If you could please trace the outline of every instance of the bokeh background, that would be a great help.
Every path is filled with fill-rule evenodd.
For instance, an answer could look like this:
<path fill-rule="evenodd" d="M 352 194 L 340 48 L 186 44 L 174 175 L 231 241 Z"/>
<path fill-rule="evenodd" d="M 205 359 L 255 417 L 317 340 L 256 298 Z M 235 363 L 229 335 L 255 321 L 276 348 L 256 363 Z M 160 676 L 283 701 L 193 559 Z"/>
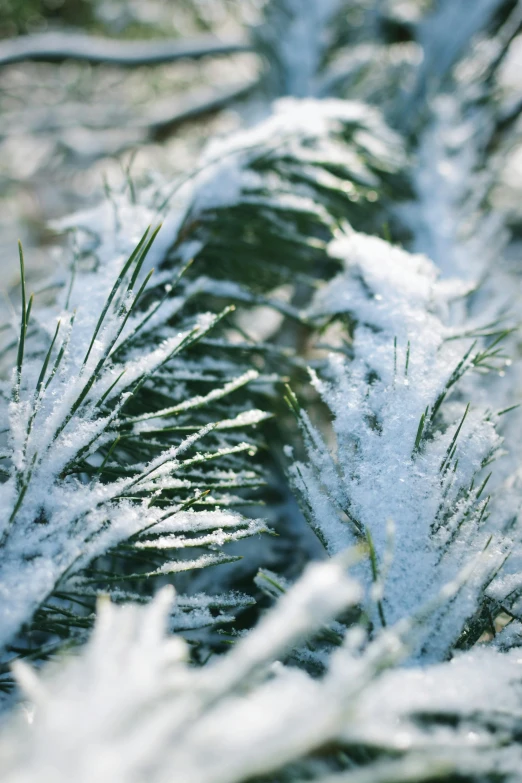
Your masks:
<path fill-rule="evenodd" d="M 247 44 L 263 19 L 265 0 L 0 0 L 0 257 L 1 279 L 0 316 L 4 313 L 19 278 L 16 242 L 22 239 L 31 287 L 35 290 L 56 261 L 60 241 L 52 227 L 52 221 L 97 202 L 131 175 L 135 183 L 153 178 L 156 172 L 167 178 L 191 170 L 205 141 L 211 136 L 225 134 L 267 112 L 268 98 L 277 97 L 278 89 L 252 90 L 262 72 L 267 73 L 275 64 L 250 51 L 131 68 L 66 60 L 59 62 L 18 62 L 2 66 L 2 59 L 20 36 L 59 33 L 105 37 L 109 55 L 112 41 L 179 41 L 189 46 L 211 36 L 239 46 Z M 375 102 L 387 113 L 392 81 L 407 88 L 418 67 L 420 47 L 414 32 L 417 21 L 431 12 L 436 0 L 357 0 L 339 36 L 340 59 L 364 48 L 362 15 L 386 7 L 387 28 L 381 36 L 389 46 L 387 52 L 369 56 L 369 65 L 360 79 L 336 86 L 335 93 Z M 509 212 L 514 241 L 509 247 L 513 260 L 519 256 L 518 234 L 522 235 L 522 134 L 514 130 L 498 152 L 504 168 L 491 197 L 493 206 Z M 522 35 L 517 35 L 499 72 L 496 94 L 500 114 L 520 102 L 522 94 Z M 274 36 L 284 38 L 285 30 L 273 30 Z"/>
<path fill-rule="evenodd" d="M 17 240 L 22 239 L 30 283 L 35 288 L 56 260 L 54 249 L 58 240 L 50 224 L 55 219 L 101 200 L 110 188 L 118 188 L 130 169 L 134 182 L 153 177 L 156 171 L 167 177 L 190 169 L 207 137 L 237 128 L 241 101 L 229 97 L 254 81 L 259 70 L 258 59 L 250 52 L 126 68 L 66 60 L 58 63 L 18 62 L 0 68 L 0 253 L 2 300 L 0 309 L 6 308 L 6 297 L 19 280 Z M 206 41 L 211 34 L 231 43 L 246 40 L 246 26 L 255 24 L 260 10 L 251 0 L 33 0 L 0 0 L 0 60 L 17 36 L 57 32 L 101 36 L 114 40 L 153 40 Z M 224 106 L 215 112 L 212 105 L 217 98 Z M 183 116 L 194 110 L 198 117 L 191 121 Z"/>

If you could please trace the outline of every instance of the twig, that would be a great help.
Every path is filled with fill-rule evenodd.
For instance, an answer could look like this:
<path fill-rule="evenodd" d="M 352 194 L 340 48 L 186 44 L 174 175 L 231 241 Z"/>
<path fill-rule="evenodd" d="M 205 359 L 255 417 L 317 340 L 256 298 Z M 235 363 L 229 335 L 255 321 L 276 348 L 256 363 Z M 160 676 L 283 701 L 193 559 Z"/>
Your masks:
<path fill-rule="evenodd" d="M 148 130 L 149 137 L 154 140 L 160 140 L 165 138 L 180 126 L 186 122 L 200 118 L 206 115 L 214 113 L 225 107 L 236 100 L 243 98 L 251 92 L 259 83 L 258 78 L 220 91 L 209 97 L 191 100 L 186 107 L 173 112 L 165 112 L 162 117 L 159 112 L 154 116 L 150 116 L 145 120 Z"/>
<path fill-rule="evenodd" d="M 70 59 L 96 64 L 102 64 L 129 67 L 167 63 L 182 59 L 199 59 L 211 56 L 228 55 L 240 52 L 250 51 L 251 47 L 247 40 L 221 40 L 213 36 L 203 36 L 188 41 L 170 40 L 141 41 L 137 40 L 117 40 L 74 33 L 52 32 L 24 36 L 0 42 L 0 67 L 23 61 L 35 61 L 57 63 Z"/>

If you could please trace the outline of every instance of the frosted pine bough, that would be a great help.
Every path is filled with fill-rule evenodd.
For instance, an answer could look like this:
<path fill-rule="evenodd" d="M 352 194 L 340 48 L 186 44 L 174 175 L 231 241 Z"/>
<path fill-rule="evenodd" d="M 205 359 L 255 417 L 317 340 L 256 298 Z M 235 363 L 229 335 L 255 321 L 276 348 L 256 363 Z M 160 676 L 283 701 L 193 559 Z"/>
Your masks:
<path fill-rule="evenodd" d="M 183 273 L 190 258 L 198 268 L 213 261 L 227 223 L 243 247 L 244 215 L 235 210 L 249 211 L 261 235 L 277 239 L 293 263 L 316 263 L 323 255 L 324 241 L 310 239 L 310 233 L 332 234 L 336 223 L 331 213 L 311 199 L 320 192 L 334 214 L 344 201 L 348 185 L 355 215 L 383 180 L 393 176 L 402 159 L 399 144 L 376 112 L 361 105 L 332 101 L 323 105 L 286 103 L 264 125 L 210 150 L 193 176 L 176 187 L 149 188 L 136 206 L 126 194 L 113 194 L 104 205 L 63 223 L 77 229 L 75 258 L 70 276 L 60 281 L 64 289 L 56 309 L 39 313 L 24 300 L 17 368 L 12 388 L 5 384 L 5 420 L 9 427 L 7 480 L 2 486 L 6 506 L 2 590 L 11 598 L 3 603 L 2 642 L 8 646 L 22 626 L 26 628 L 12 650 L 26 654 L 48 654 L 70 637 L 82 638 L 91 624 L 84 611 L 102 586 L 120 600 L 136 596 L 136 582 L 231 561 L 237 558 L 221 551 L 223 545 L 267 530 L 267 524 L 235 514 L 231 507 L 248 503 L 245 493 L 261 485 L 263 477 L 247 463 L 260 443 L 243 437 L 242 429 L 260 424 L 269 416 L 247 398 L 223 408 L 223 400 L 259 379 L 272 384 L 278 373 L 271 372 L 262 379 L 252 363 L 252 345 L 236 359 L 237 347 L 215 330 L 231 315 L 230 300 L 249 303 L 268 302 L 265 291 L 291 274 L 291 267 L 269 268 L 254 288 L 199 276 L 185 281 Z M 185 603 L 189 617 L 177 617 L 177 626 L 185 629 L 232 619 L 226 611 L 213 618 L 207 610 L 252 604 L 248 595 L 214 593 L 198 607 Z M 191 312 L 203 292 L 226 299 L 223 311 L 194 316 Z M 254 246 L 252 261 L 264 265 L 264 251 Z M 185 357 L 186 350 L 201 343 L 204 354 Z M 95 560 L 106 553 L 114 560 L 110 567 Z M 163 215 L 166 222 L 155 230 L 146 227 Z M 299 311 L 282 307 L 283 312 L 300 319 Z M 24 590 L 13 589 L 25 573 Z M 197 452 L 201 440 L 212 448 Z M 154 276 L 153 262 L 161 267 Z"/>
<path fill-rule="evenodd" d="M 252 305 L 272 301 L 275 307 L 312 330 L 340 320 L 345 329 L 328 369 L 318 367 L 315 384 L 334 417 L 335 444 L 325 443 L 290 396 L 304 429 L 310 461 L 295 467 L 294 478 L 307 498 L 306 515 L 331 555 L 362 541 L 361 562 L 350 567 L 354 585 L 335 561 L 303 579 L 229 655 L 216 659 L 199 672 L 181 664 L 182 646 L 175 643 L 170 660 L 177 669 L 174 692 L 164 693 L 160 600 L 143 615 L 129 608 L 105 610 L 106 636 L 99 629 L 90 646 L 49 682 L 50 700 L 42 698 L 31 725 L 1 749 L 13 779 L 31 779 L 49 767 L 65 778 L 70 773 L 61 753 L 61 727 L 74 725 L 83 731 L 70 731 L 67 758 L 92 778 L 91 759 L 105 757 L 104 777 L 242 781 L 260 775 L 272 780 L 412 780 L 460 777 L 516 780 L 521 761 L 517 732 L 520 704 L 519 623 L 512 621 L 491 646 L 514 650 L 507 654 L 475 646 L 493 635 L 501 609 L 516 617 L 517 580 L 504 578 L 503 560 L 518 549 L 517 486 L 511 481 L 514 498 L 489 475 L 489 464 L 502 444 L 494 429 L 502 420 L 496 384 L 477 383 L 477 370 L 503 369 L 500 285 L 489 286 L 488 327 L 474 309 L 472 254 L 457 247 L 464 283 L 439 280 L 431 262 L 345 228 L 339 237 L 339 221 L 348 218 L 356 228 L 377 231 L 388 207 L 373 206 L 392 180 L 382 163 L 358 170 L 361 157 L 370 158 L 372 135 L 360 146 L 361 133 L 344 134 L 343 143 L 331 145 L 323 136 L 343 137 L 331 107 L 308 103 L 302 109 L 318 118 L 316 135 L 284 122 L 289 132 L 281 155 L 279 122 L 263 176 L 258 175 L 263 153 L 243 148 L 239 168 L 232 154 L 223 167 L 203 171 L 204 193 L 190 197 L 171 223 L 180 234 L 160 271 L 170 281 L 169 265 L 195 254 L 209 268 L 233 237 L 235 254 L 245 244 L 254 269 L 262 269 L 266 252 L 278 246 L 284 263 L 274 264 L 261 281 L 224 265 L 221 282 L 191 278 L 182 292 L 188 297 L 209 293 Z M 270 287 L 296 273 L 312 279 L 320 262 L 343 273 L 319 291 L 310 307 L 273 301 Z M 127 687 L 141 678 L 123 674 L 108 706 L 105 685 L 121 671 L 122 649 L 130 652 L 130 670 L 142 673 L 143 690 Z M 77 694 L 86 687 L 85 661 L 94 686 L 87 727 L 78 711 Z M 501 3 L 483 2 L 468 20 L 478 27 Z M 120 726 L 134 753 L 124 752 L 103 727 Z M 443 205 L 449 214 L 474 214 L 465 197 Z M 37 703 L 39 688 L 25 669 L 18 673 Z M 153 425 L 143 410 L 132 424 L 145 433 Z M 226 181 L 226 199 L 214 201 L 212 183 Z M 313 678 L 295 667 L 317 663 L 323 674 Z M 129 704 L 136 718 L 138 741 L 128 728 Z M 269 141 L 262 130 L 251 135 L 262 148 Z M 285 591 L 285 581 L 273 576 L 274 593 Z M 213 350 L 224 349 L 225 340 L 208 338 Z M 196 372 L 199 356 L 189 368 L 178 365 L 178 372 Z M 90 743 L 102 749 L 95 757 L 85 752 Z M 146 339 L 130 354 L 139 361 Z M 393 146 L 388 135 L 380 161 Z M 337 326 L 326 332 L 329 343 L 335 340 Z M 269 665 L 278 658 L 294 665 Z M 480 164 L 480 150 L 469 171 Z M 109 706 L 110 721 L 100 721 Z M 26 758 L 27 738 L 33 754 Z M 455 647 L 474 648 L 462 654 Z"/>
<path fill-rule="evenodd" d="M 344 404 L 338 431 L 347 450 L 358 440 L 360 467 L 365 468 L 360 454 L 382 466 L 385 457 L 396 470 L 388 484 L 383 469 L 378 491 L 384 506 L 400 509 L 395 545 L 386 558 L 388 515 L 365 517 L 376 506 L 374 490 L 368 495 L 352 477 L 353 459 L 344 481 L 327 450 L 309 427 L 311 467 L 299 467 L 309 491 L 318 475 L 326 487 L 308 492 L 315 525 L 332 555 L 371 534 L 377 569 L 353 566 L 361 575 L 365 593 L 351 587 L 345 604 L 328 581 L 329 600 L 340 601 L 319 614 L 320 626 L 344 607 L 366 606 L 373 622 L 369 635 L 364 626 L 352 628 L 341 651 L 334 653 L 321 680 L 285 667 L 262 686 L 246 678 L 251 697 L 237 696 L 238 726 L 245 725 L 245 715 L 268 715 L 267 739 L 258 745 L 262 728 L 255 721 L 242 746 L 232 745 L 229 757 L 221 751 L 230 734 L 232 692 L 238 686 L 223 674 L 253 671 L 249 650 L 259 649 L 256 665 L 271 663 L 319 627 L 306 613 L 298 634 L 291 633 L 295 610 L 273 609 L 276 632 L 268 633 L 262 624 L 232 655 L 200 675 L 212 695 L 210 713 L 198 714 L 191 739 L 186 734 L 178 747 L 171 737 L 199 687 L 187 669 L 186 695 L 177 707 L 168 694 L 152 729 L 137 721 L 144 736 L 157 738 L 136 745 L 136 756 L 125 756 L 110 742 L 107 774 L 140 780 L 143 766 L 156 768 L 159 780 L 183 768 L 187 780 L 242 780 L 253 774 L 268 774 L 282 766 L 281 779 L 301 779 L 316 763 L 305 758 L 326 744 L 377 746 L 382 754 L 404 752 L 406 735 L 408 753 L 392 763 L 379 761 L 365 772 L 373 779 L 400 779 L 401 774 L 419 778 L 459 771 L 472 775 L 486 763 L 510 776 L 518 758 L 501 752 L 486 719 L 479 719 L 480 763 L 475 752 L 475 731 L 418 729 L 416 712 L 427 713 L 435 720 L 474 721 L 466 705 L 443 697 L 453 692 L 456 680 L 443 668 L 412 673 L 413 681 L 436 678 L 439 701 L 428 699 L 428 703 L 399 699 L 411 674 L 403 669 L 386 678 L 380 671 L 414 655 L 434 660 L 444 659 L 474 607 L 481 587 L 493 576 L 507 553 L 508 541 L 493 540 L 483 521 L 486 515 L 483 482 L 470 490 L 472 479 L 499 446 L 492 422 L 473 412 L 468 413 L 457 440 L 453 441 L 467 404 L 442 400 L 436 414 L 445 412 L 440 434 L 428 435 L 432 413 L 445 390 L 453 391 L 458 376 L 492 358 L 476 345 L 466 357 L 447 321 L 451 297 L 466 295 L 467 285 L 438 281 L 434 267 L 423 257 L 410 255 L 380 240 L 347 231 L 330 246 L 329 253 L 345 264 L 346 271 L 320 291 L 306 315 L 320 323 L 335 316 L 350 316 L 349 361 L 333 359 L 332 375 L 340 388 L 350 384 L 348 396 L 317 381 L 333 411 L 348 398 L 358 402 L 353 410 Z M 427 529 L 403 542 L 400 522 L 413 517 L 419 504 L 445 523 L 447 536 L 435 536 L 430 553 Z M 78 699 L 75 683 L 85 682 L 85 675 L 79 673 L 58 686 L 70 708 L 55 697 L 49 701 L 49 720 L 59 726 L 72 724 Z M 507 683 L 517 680 L 518 663 L 491 651 L 484 660 L 473 651 L 462 658 L 474 693 L 483 665 L 508 668 Z M 31 779 L 35 769 L 54 765 L 68 775 L 65 764 L 44 756 L 55 747 L 42 723 L 42 744 L 31 762 L 12 761 L 14 774 Z M 420 568 L 413 579 L 396 555 L 407 545 L 435 558 L 445 546 L 448 554 L 428 572 Z M 70 758 L 77 763 L 82 746 L 106 740 L 97 717 L 88 740 L 71 732 Z M 210 769 L 197 763 L 218 725 L 226 727 L 216 740 L 216 756 L 225 766 Z M 110 714 L 129 715 L 128 677 L 122 675 L 121 690 L 114 692 Z M 106 691 L 103 678 L 91 710 L 94 717 L 104 710 Z M 138 713 L 156 691 L 148 687 L 135 694 Z M 491 707 L 491 693 L 476 693 L 475 709 L 485 711 Z M 216 687 L 224 700 L 223 720 L 213 705 Z M 150 637 L 144 631 L 143 644 L 162 647 L 158 632 Z M 107 661 L 107 637 L 92 646 Z M 383 712 L 379 693 L 389 693 L 390 712 Z M 305 703 L 311 716 L 321 715 L 321 720 L 300 721 Z M 283 728 L 294 722 L 296 729 L 292 742 Z M 402 476 L 409 489 L 401 496 L 396 488 Z M 316 655 L 323 664 L 329 659 L 321 645 Z M 390 426 L 390 447 L 376 450 L 388 434 Z M 280 738 L 270 754 L 266 752 L 275 736 Z M 291 705 L 296 714 L 281 710 L 282 703 Z M 282 723 L 274 727 L 273 716 L 281 714 Z M 91 754 L 84 761 L 88 780 Z M 114 627 L 115 640 L 127 638 Z M 460 547 L 462 533 L 467 534 L 466 547 Z M 367 482 L 379 478 L 366 470 Z M 122 657 L 116 652 L 115 666 L 119 669 Z M 260 747 L 260 756 L 251 754 L 252 746 Z M 146 415 L 137 425 L 149 427 Z M 293 593 L 300 600 L 300 582 Z M 366 773 L 354 771 L 347 780 Z"/>
<path fill-rule="evenodd" d="M 492 411 L 475 410 L 458 398 L 458 382 L 467 373 L 496 361 L 495 342 L 486 350 L 471 342 L 463 356 L 462 340 L 455 340 L 455 329 L 448 325 L 451 300 L 467 293 L 463 285 L 451 280 L 439 280 L 434 266 L 425 257 L 409 255 L 379 239 L 352 233 L 333 242 L 329 252 L 344 259 L 346 271 L 321 290 L 311 308 L 311 315 L 348 320 L 351 342 L 331 359 L 326 381 L 312 379 L 333 415 L 336 449 L 333 455 L 307 417 L 292 399 L 305 434 L 309 464 L 296 464 L 291 470 L 297 487 L 303 495 L 310 522 L 331 555 L 368 537 L 376 559 L 367 570 L 367 582 L 375 581 L 379 614 L 374 621 L 384 624 L 414 615 L 465 567 L 474 565 L 466 585 L 451 605 L 432 617 L 432 629 L 421 650 L 428 659 L 442 660 L 454 646 L 481 593 L 507 555 L 508 541 L 498 536 L 499 530 L 488 526 L 488 469 L 501 445 Z"/>
<path fill-rule="evenodd" d="M 269 780 L 309 780 L 314 771 L 317 779 L 334 783 L 364 781 L 429 780 L 461 775 L 478 777 L 496 774 L 506 780 L 517 780 L 521 754 L 512 732 L 520 711 L 520 652 L 501 654 L 493 650 L 477 650 L 459 655 L 451 662 L 420 669 L 395 667 L 407 653 L 408 625 L 382 632 L 366 646 L 362 629 L 353 629 L 331 659 L 328 672 L 319 681 L 296 669 L 272 661 L 361 597 L 359 585 L 346 575 L 347 558 L 313 566 L 233 651 L 200 671 L 187 667 L 185 646 L 179 638 L 164 638 L 163 629 L 172 594 L 164 591 L 149 608 L 100 606 L 95 633 L 80 657 L 67 662 L 42 683 L 20 662 L 16 673 L 37 711 L 29 726 L 27 721 L 4 734 L 0 755 L 6 780 L 10 783 L 40 779 L 44 781 L 79 780 L 143 780 L 164 781 L 176 776 L 191 783 L 228 783 L 266 775 Z M 334 768 L 345 762 L 350 771 L 329 774 L 322 749 L 336 750 Z M 357 748 L 367 766 L 357 768 L 348 756 Z M 378 748 L 382 758 L 370 760 Z"/>
<path fill-rule="evenodd" d="M 227 313 L 191 318 L 183 329 L 168 325 L 185 303 L 182 298 L 155 301 L 145 312 L 132 311 L 142 295 L 146 297 L 149 275 L 139 277 L 152 238 L 147 230 L 126 263 L 114 247 L 109 258 L 101 256 L 103 274 L 77 274 L 79 307 L 62 312 L 52 336 L 39 329 L 32 339 L 41 340 L 46 348 L 35 358 L 25 358 L 20 351 L 11 394 L 7 383 L 5 419 L 10 428 L 9 452 L 10 478 L 2 485 L 4 516 L 2 535 L 2 643 L 6 645 L 39 608 L 38 630 L 65 631 L 69 617 L 81 627 L 88 627 L 88 618 L 71 616 L 71 608 L 51 601 L 53 591 L 62 599 L 81 602 L 97 584 L 96 571 L 78 576 L 95 558 L 126 543 L 123 559 L 134 549 L 142 564 L 135 575 L 127 570 L 112 575 L 101 572 L 101 578 L 117 586 L 148 577 L 212 565 L 229 559 L 218 550 L 223 543 L 266 529 L 264 525 L 224 510 L 188 509 L 203 503 L 206 462 L 224 461 L 223 473 L 210 469 L 207 477 L 214 480 L 214 498 L 223 495 L 221 506 L 234 505 L 229 486 L 256 483 L 256 474 L 249 474 L 242 455 L 255 453 L 256 443 L 239 440 L 234 431 L 267 418 L 261 411 L 230 408 L 230 418 L 204 423 L 209 407 L 258 377 L 253 369 L 204 394 L 195 396 L 164 408 L 158 405 L 169 382 L 162 380 L 154 386 L 155 374 L 179 353 L 206 335 Z M 136 352 L 133 341 L 145 328 L 150 350 Z M 152 402 L 148 409 L 138 402 L 144 392 Z M 212 440 L 210 449 L 197 450 L 203 438 Z M 164 322 L 152 320 L 165 304 Z M 184 552 L 195 547 L 199 556 L 186 559 Z M 225 605 L 241 604 L 241 599 L 223 598 Z M 140 439 L 140 460 L 136 462 L 136 439 Z M 113 275 L 124 266 L 112 288 Z M 30 326 L 23 320 L 24 339 Z M 137 402 L 140 415 L 131 415 Z"/>

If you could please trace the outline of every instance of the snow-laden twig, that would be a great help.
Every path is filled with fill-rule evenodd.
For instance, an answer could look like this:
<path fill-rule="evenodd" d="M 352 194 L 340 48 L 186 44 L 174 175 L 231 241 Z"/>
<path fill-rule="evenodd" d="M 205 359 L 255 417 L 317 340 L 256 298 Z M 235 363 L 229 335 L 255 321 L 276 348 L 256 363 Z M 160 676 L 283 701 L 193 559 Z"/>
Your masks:
<path fill-rule="evenodd" d="M 101 603 L 93 637 L 81 654 L 37 677 L 26 664 L 17 663 L 16 674 L 30 702 L 4 735 L 0 747 L 0 758 L 6 783 L 77 781 L 158 781 L 175 778 L 192 783 L 239 783 L 264 774 L 277 774 L 280 779 L 314 779 L 343 782 L 417 780 L 463 775 L 499 774 L 502 780 L 516 780 L 521 759 L 520 747 L 515 738 L 521 703 L 519 652 L 504 654 L 487 649 L 461 654 L 454 661 L 429 667 L 406 669 L 397 666 L 407 652 L 408 624 L 382 632 L 369 644 L 361 627 L 353 629 L 333 654 L 326 674 L 319 680 L 277 661 L 294 645 L 313 634 L 361 598 L 360 588 L 346 573 L 346 560 L 313 565 L 246 638 L 227 654 L 198 671 L 187 665 L 187 649 L 182 639 L 165 636 L 166 617 L 173 596 L 166 588 L 147 609 Z M 353 770 L 334 777 L 332 764 L 320 749 L 332 747 L 349 763 L 353 747 L 360 760 L 349 764 Z"/>
<path fill-rule="evenodd" d="M 211 485 L 214 471 L 206 466 L 218 460 L 240 487 L 246 463 L 242 457 L 255 453 L 256 443 L 238 438 L 234 431 L 261 423 L 266 417 L 261 411 L 232 406 L 226 419 L 212 406 L 257 378 L 257 371 L 243 373 L 205 395 L 195 394 L 174 406 L 159 407 L 154 395 L 169 386 L 163 379 L 155 392 L 154 375 L 215 328 L 229 311 L 184 318 L 180 313 L 185 301 L 182 295 L 157 298 L 143 269 L 157 232 L 147 229 L 126 260 L 125 255 L 148 212 L 135 209 L 130 212 L 139 219 L 131 227 L 124 212 L 119 211 L 120 232 L 90 222 L 93 229 L 101 230 L 97 272 L 76 270 L 76 276 L 62 293 L 60 317 L 44 314 L 44 322 L 36 328 L 24 293 L 17 365 L 10 382 L 6 383 L 2 414 L 8 429 L 5 481 L 0 487 L 2 506 L 0 584 L 1 601 L 0 644 L 5 648 L 25 623 L 38 634 L 62 637 L 73 626 L 86 627 L 86 618 L 74 617 L 74 606 L 62 603 L 71 586 L 76 597 L 88 583 L 115 584 L 229 561 L 219 548 L 224 544 L 264 530 L 265 525 L 219 507 L 235 502 L 214 483 L 215 510 L 198 510 L 207 491 L 205 473 Z M 118 568 L 112 573 L 84 572 L 94 559 L 109 552 L 129 563 L 132 552 L 140 556 L 132 569 Z M 148 346 L 135 350 L 144 319 L 148 319 Z M 154 418 L 155 430 L 145 432 L 143 421 Z M 143 310 L 142 302 L 152 295 L 152 311 Z M 197 556 L 187 560 L 183 550 L 195 547 Z M 18 648 L 32 648 L 35 641 L 19 640 Z M 156 324 L 148 317 L 162 312 Z M 191 469 L 203 471 L 191 480 Z M 185 384 L 177 393 L 188 394 Z"/>
<path fill-rule="evenodd" d="M 293 479 L 303 496 L 310 522 L 332 555 L 358 540 L 369 540 L 368 588 L 373 584 L 375 605 L 374 623 L 390 624 L 415 614 L 466 566 L 472 568 L 465 585 L 450 605 L 432 616 L 430 630 L 421 649 L 424 657 L 442 660 L 457 640 L 483 589 L 505 559 L 509 542 L 501 536 L 503 520 L 488 524 L 488 467 L 502 443 L 495 431 L 495 416 L 458 395 L 459 382 L 465 374 L 500 361 L 498 346 L 503 332 L 485 349 L 469 339 L 465 349 L 454 341 L 448 315 L 451 299 L 466 292 L 465 286 L 457 281 L 439 281 L 435 267 L 425 257 L 412 255 L 377 238 L 350 233 L 333 243 L 329 252 L 341 258 L 346 269 L 318 294 L 310 314 L 347 322 L 349 341 L 342 352 L 332 355 L 326 380 L 312 379 L 332 414 L 336 448 L 331 451 L 294 398 L 289 399 L 305 432 L 309 463 L 292 466 Z"/>

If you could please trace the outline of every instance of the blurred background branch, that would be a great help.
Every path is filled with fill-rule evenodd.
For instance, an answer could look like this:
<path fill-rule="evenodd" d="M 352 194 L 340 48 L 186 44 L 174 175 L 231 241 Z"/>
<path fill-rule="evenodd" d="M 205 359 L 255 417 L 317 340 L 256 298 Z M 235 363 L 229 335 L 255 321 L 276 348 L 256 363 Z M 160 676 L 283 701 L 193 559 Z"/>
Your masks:
<path fill-rule="evenodd" d="M 221 40 L 213 36 L 208 36 L 186 41 L 172 40 L 146 41 L 134 40 L 126 41 L 72 33 L 51 32 L 18 37 L 0 43 L 0 67 L 20 62 L 29 61 L 60 63 L 66 60 L 72 60 L 94 64 L 113 65 L 125 67 L 162 64 L 184 59 L 200 59 L 211 56 L 228 55 L 251 50 L 248 40 Z"/>
<path fill-rule="evenodd" d="M 53 263 L 49 221 L 96 202 L 103 195 L 104 181 L 117 188 L 126 178 L 127 157 L 133 157 L 132 177 L 147 180 L 155 170 L 174 177 L 196 159 L 208 136 L 235 129 L 243 100 L 257 87 L 262 69 L 260 60 L 251 50 L 249 30 L 260 18 L 258 2 L 221 0 L 149 0 L 145 3 L 123 0 L 0 0 L 0 250 L 8 272 L 2 283 L 8 291 L 15 283 L 17 274 L 12 252 L 21 237 L 28 257 L 29 279 L 38 279 Z"/>

